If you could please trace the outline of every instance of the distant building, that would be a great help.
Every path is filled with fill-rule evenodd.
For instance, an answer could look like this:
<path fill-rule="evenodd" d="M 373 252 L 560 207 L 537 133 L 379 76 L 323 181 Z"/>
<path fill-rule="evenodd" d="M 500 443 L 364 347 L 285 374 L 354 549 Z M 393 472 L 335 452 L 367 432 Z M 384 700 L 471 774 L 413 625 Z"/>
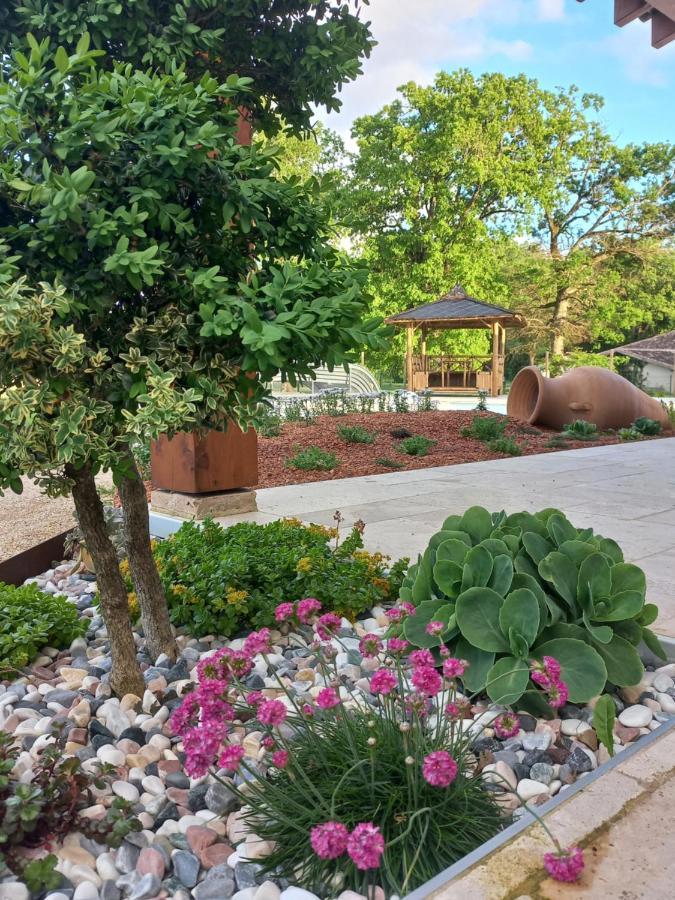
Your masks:
<path fill-rule="evenodd" d="M 659 390 L 675 394 L 675 329 L 668 332 L 605 351 L 605 355 L 622 355 L 638 360 L 643 364 L 642 372 L 643 380 L 642 386 L 647 389 Z"/>

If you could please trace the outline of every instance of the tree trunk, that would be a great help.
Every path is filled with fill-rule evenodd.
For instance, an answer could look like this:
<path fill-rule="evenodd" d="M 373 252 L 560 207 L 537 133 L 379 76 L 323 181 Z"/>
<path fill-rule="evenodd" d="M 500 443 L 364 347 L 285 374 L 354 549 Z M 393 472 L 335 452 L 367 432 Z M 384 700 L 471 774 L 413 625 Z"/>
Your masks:
<path fill-rule="evenodd" d="M 127 591 L 120 573 L 116 550 L 108 537 L 102 504 L 97 491 L 93 475 L 89 466 L 78 470 L 68 465 L 65 473 L 73 482 L 72 492 L 80 526 L 84 536 L 87 549 L 94 563 L 102 615 L 107 629 L 112 660 L 111 685 L 114 692 L 120 696 L 130 692 L 142 698 L 144 690 L 144 682 L 136 656 L 136 648 L 128 608 Z"/>
<path fill-rule="evenodd" d="M 132 477 L 124 477 L 118 486 L 124 512 L 125 537 L 130 570 L 139 603 L 147 648 L 154 661 L 163 653 L 175 661 L 178 651 L 171 627 L 167 603 L 163 587 L 152 552 L 149 525 L 149 513 L 145 488 L 134 461 L 130 458 L 133 473 Z"/>
<path fill-rule="evenodd" d="M 552 335 L 551 350 L 553 355 L 560 356 L 564 355 L 565 343 L 565 336 L 564 334 L 569 312 L 569 300 L 566 290 L 564 289 L 558 292 L 556 299 L 552 324 Z"/>

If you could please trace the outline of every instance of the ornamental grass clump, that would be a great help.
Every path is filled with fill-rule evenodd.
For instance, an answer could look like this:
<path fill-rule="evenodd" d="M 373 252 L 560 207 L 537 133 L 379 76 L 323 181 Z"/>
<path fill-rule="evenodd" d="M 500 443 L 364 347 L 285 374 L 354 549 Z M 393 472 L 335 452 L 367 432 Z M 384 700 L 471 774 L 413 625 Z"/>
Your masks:
<path fill-rule="evenodd" d="M 276 624 L 316 657 L 318 691 L 298 695 L 276 674 L 277 689 L 246 691 L 245 680 L 260 657 L 270 668 L 268 656 L 279 651 L 268 628 L 249 634 L 240 650 L 220 649 L 197 665 L 199 682 L 174 713 L 170 724 L 181 738 L 187 774 L 196 779 L 209 773 L 238 796 L 249 841 L 263 841 L 272 850 L 260 861 L 264 871 L 327 898 L 348 889 L 368 896 L 378 886 L 388 898 L 414 889 L 485 842 L 509 822 L 494 791 L 487 790 L 471 745 L 482 729 L 464 718 L 471 717 L 469 698 L 459 692 L 458 681 L 469 665 L 441 646 L 438 658 L 425 648 L 406 655 L 410 645 L 405 639 L 366 634 L 359 643 L 360 654 L 374 663 L 368 686 L 351 687 L 341 679 L 335 657 L 347 650 L 339 636 L 341 617 L 321 611 L 318 601 L 308 597 L 297 603 L 282 602 L 275 612 Z M 542 662 L 532 661 L 533 687 L 555 707 L 564 701 L 566 689 L 556 659 L 546 657 Z M 391 621 L 401 621 L 415 614 L 414 607 L 403 603 L 390 612 Z M 259 749 L 245 738 L 245 729 L 260 733 Z M 443 622 L 429 622 L 428 633 L 443 631 Z M 504 728 L 516 717 L 506 708 L 502 714 Z"/>

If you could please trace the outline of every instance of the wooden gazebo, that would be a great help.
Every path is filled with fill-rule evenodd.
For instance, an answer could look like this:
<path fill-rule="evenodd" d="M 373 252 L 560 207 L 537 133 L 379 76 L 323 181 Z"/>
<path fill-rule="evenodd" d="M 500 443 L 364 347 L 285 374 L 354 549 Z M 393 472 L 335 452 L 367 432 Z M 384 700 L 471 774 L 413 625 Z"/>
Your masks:
<path fill-rule="evenodd" d="M 406 379 L 408 390 L 430 389 L 441 392 L 470 392 L 485 390 L 495 397 L 502 392 L 504 380 L 505 337 L 507 327 L 522 327 L 525 323 L 524 319 L 510 310 L 469 297 L 458 283 L 452 290 L 437 300 L 388 317 L 386 323 L 406 329 L 407 335 L 406 356 Z M 489 328 L 492 336 L 492 353 L 485 356 L 427 355 L 427 334 L 433 330 Z M 415 331 L 419 330 L 421 339 L 418 353 L 414 353 Z"/>

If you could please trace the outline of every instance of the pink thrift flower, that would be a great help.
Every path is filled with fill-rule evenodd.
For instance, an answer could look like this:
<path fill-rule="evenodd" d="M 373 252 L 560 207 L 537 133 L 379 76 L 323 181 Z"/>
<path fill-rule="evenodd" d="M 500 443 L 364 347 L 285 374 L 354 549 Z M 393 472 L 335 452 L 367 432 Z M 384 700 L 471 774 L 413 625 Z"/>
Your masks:
<path fill-rule="evenodd" d="M 302 711 L 304 715 L 311 718 L 314 714 L 314 707 L 310 704 L 304 704 L 302 707 Z"/>
<path fill-rule="evenodd" d="M 422 770 L 425 780 L 431 785 L 435 787 L 447 788 L 456 778 L 458 771 L 458 766 L 456 762 L 448 752 L 443 750 L 439 750 L 428 754 L 424 759 Z"/>
<path fill-rule="evenodd" d="M 430 702 L 423 694 L 410 694 L 405 699 L 405 708 L 407 713 L 411 715 L 414 714 L 421 718 L 427 716 L 430 710 Z"/>
<path fill-rule="evenodd" d="M 432 636 L 437 636 L 441 634 L 445 628 L 445 624 L 441 621 L 430 621 L 425 628 L 426 633 Z"/>
<path fill-rule="evenodd" d="M 321 610 L 321 604 L 316 598 L 305 598 L 298 602 L 296 611 L 299 621 L 304 624 L 307 624 L 310 618 Z"/>
<path fill-rule="evenodd" d="M 414 616 L 416 613 L 416 609 L 415 605 L 408 601 L 401 601 L 399 605 L 401 609 L 406 616 Z"/>
<path fill-rule="evenodd" d="M 382 651 L 382 643 L 377 635 L 371 634 L 367 634 L 359 641 L 359 650 L 362 656 L 371 658 L 376 656 Z"/>
<path fill-rule="evenodd" d="M 263 628 L 256 632 L 252 632 L 245 638 L 243 649 L 246 654 L 250 656 L 254 656 L 258 654 L 267 654 L 271 652 L 270 635 L 270 628 Z"/>
<path fill-rule="evenodd" d="M 532 681 L 544 689 L 547 690 L 551 684 L 551 680 L 547 674 L 541 669 L 533 668 L 530 673 Z"/>
<path fill-rule="evenodd" d="M 445 659 L 447 659 L 450 655 L 450 650 L 443 643 L 439 648 L 439 652 L 441 657 Z"/>
<path fill-rule="evenodd" d="M 173 712 L 170 723 L 174 733 L 181 736 L 191 727 L 195 724 L 195 721 L 198 710 L 198 702 L 194 692 L 187 695 L 179 706 Z"/>
<path fill-rule="evenodd" d="M 271 750 L 275 748 L 276 744 L 274 738 L 268 735 L 262 739 L 260 743 L 263 748 L 267 750 Z"/>
<path fill-rule="evenodd" d="M 419 649 L 411 653 L 409 657 L 410 663 L 414 666 L 434 666 L 435 664 L 434 657 L 428 649 Z"/>
<path fill-rule="evenodd" d="M 225 769 L 233 771 L 237 769 L 245 755 L 245 751 L 243 747 L 239 745 L 229 745 L 225 747 L 220 756 L 218 762 L 219 767 Z"/>
<path fill-rule="evenodd" d="M 387 650 L 393 654 L 399 654 L 405 652 L 409 645 L 409 642 L 405 639 L 393 637 L 388 640 L 387 645 Z"/>
<path fill-rule="evenodd" d="M 287 709 L 283 702 L 279 700 L 266 700 L 258 706 L 257 716 L 260 722 L 266 725 L 273 726 L 280 726 L 286 718 L 287 714 Z"/>
<path fill-rule="evenodd" d="M 187 774 L 196 779 L 206 774 L 213 761 L 225 734 L 225 725 L 219 728 L 213 725 L 206 727 L 195 727 L 186 732 L 183 737 L 183 746 L 185 753 L 184 767 Z"/>
<path fill-rule="evenodd" d="M 584 867 L 584 863 L 583 850 L 577 846 L 566 849 L 563 849 L 556 852 L 546 853 L 544 856 L 544 866 L 551 877 L 556 881 L 572 883 L 578 880 Z"/>
<path fill-rule="evenodd" d="M 329 640 L 331 636 L 337 632 L 341 625 L 341 618 L 334 613 L 326 613 L 320 616 L 316 624 L 316 630 L 319 636 L 323 640 Z"/>
<path fill-rule="evenodd" d="M 347 852 L 357 868 L 363 870 L 378 868 L 380 864 L 380 860 L 385 848 L 385 842 L 379 828 L 369 821 L 357 825 L 349 836 L 347 844 Z"/>
<path fill-rule="evenodd" d="M 379 668 L 373 675 L 370 682 L 370 689 L 372 693 L 386 695 L 390 693 L 397 686 L 397 680 L 396 676 L 391 670 L 384 668 Z"/>
<path fill-rule="evenodd" d="M 395 607 L 385 612 L 385 614 L 391 623 L 395 623 L 400 622 L 404 617 L 404 613 L 399 607 Z"/>
<path fill-rule="evenodd" d="M 225 672 L 231 672 L 235 677 L 242 678 L 249 674 L 253 666 L 252 662 L 249 655 L 243 651 L 233 651 L 228 649 L 222 658 L 222 664 Z"/>
<path fill-rule="evenodd" d="M 542 662 L 544 670 L 551 680 L 554 681 L 559 679 L 561 674 L 561 666 L 558 660 L 550 656 L 543 656 Z"/>
<path fill-rule="evenodd" d="M 467 661 L 451 657 L 446 659 L 443 664 L 443 674 L 446 679 L 450 680 L 463 675 L 468 665 Z"/>
<path fill-rule="evenodd" d="M 275 621 L 281 623 L 291 618 L 294 614 L 294 605 L 290 602 L 283 602 L 276 607 L 275 612 Z"/>
<path fill-rule="evenodd" d="M 197 663 L 196 670 L 199 682 L 210 680 L 221 680 L 221 669 L 220 660 L 215 654 L 202 659 Z"/>
<path fill-rule="evenodd" d="M 436 694 L 441 690 L 442 684 L 442 679 L 438 672 L 433 668 L 429 666 L 421 666 L 413 671 L 411 679 L 412 683 L 421 694 L 432 696 Z"/>
<path fill-rule="evenodd" d="M 499 738 L 505 740 L 515 736 L 520 732 L 520 722 L 517 716 L 511 712 L 507 712 L 497 717 L 493 724 L 495 735 Z"/>
<path fill-rule="evenodd" d="M 451 702 L 447 704 L 445 711 L 445 715 L 450 718 L 454 719 L 458 719 L 462 716 L 462 711 L 460 707 L 457 703 Z"/>
<path fill-rule="evenodd" d="M 279 749 L 272 754 L 272 761 L 273 765 L 277 768 L 282 769 L 286 767 L 288 763 L 289 755 L 288 751 L 284 749 Z"/>
<path fill-rule="evenodd" d="M 325 860 L 335 859 L 343 854 L 347 848 L 349 833 L 347 827 L 341 823 L 331 821 L 312 827 L 310 834 L 310 843 L 316 855 Z"/>
<path fill-rule="evenodd" d="M 327 710 L 340 704 L 340 699 L 338 693 L 332 688 L 328 687 L 322 689 L 317 696 L 317 704 L 322 710 Z"/>
<path fill-rule="evenodd" d="M 264 701 L 265 698 L 262 691 L 251 691 L 246 697 L 246 702 L 250 705 L 256 705 Z"/>
<path fill-rule="evenodd" d="M 548 705 L 553 709 L 557 709 L 565 705 L 569 696 L 569 691 L 565 682 L 557 680 L 550 684 L 548 691 Z"/>

